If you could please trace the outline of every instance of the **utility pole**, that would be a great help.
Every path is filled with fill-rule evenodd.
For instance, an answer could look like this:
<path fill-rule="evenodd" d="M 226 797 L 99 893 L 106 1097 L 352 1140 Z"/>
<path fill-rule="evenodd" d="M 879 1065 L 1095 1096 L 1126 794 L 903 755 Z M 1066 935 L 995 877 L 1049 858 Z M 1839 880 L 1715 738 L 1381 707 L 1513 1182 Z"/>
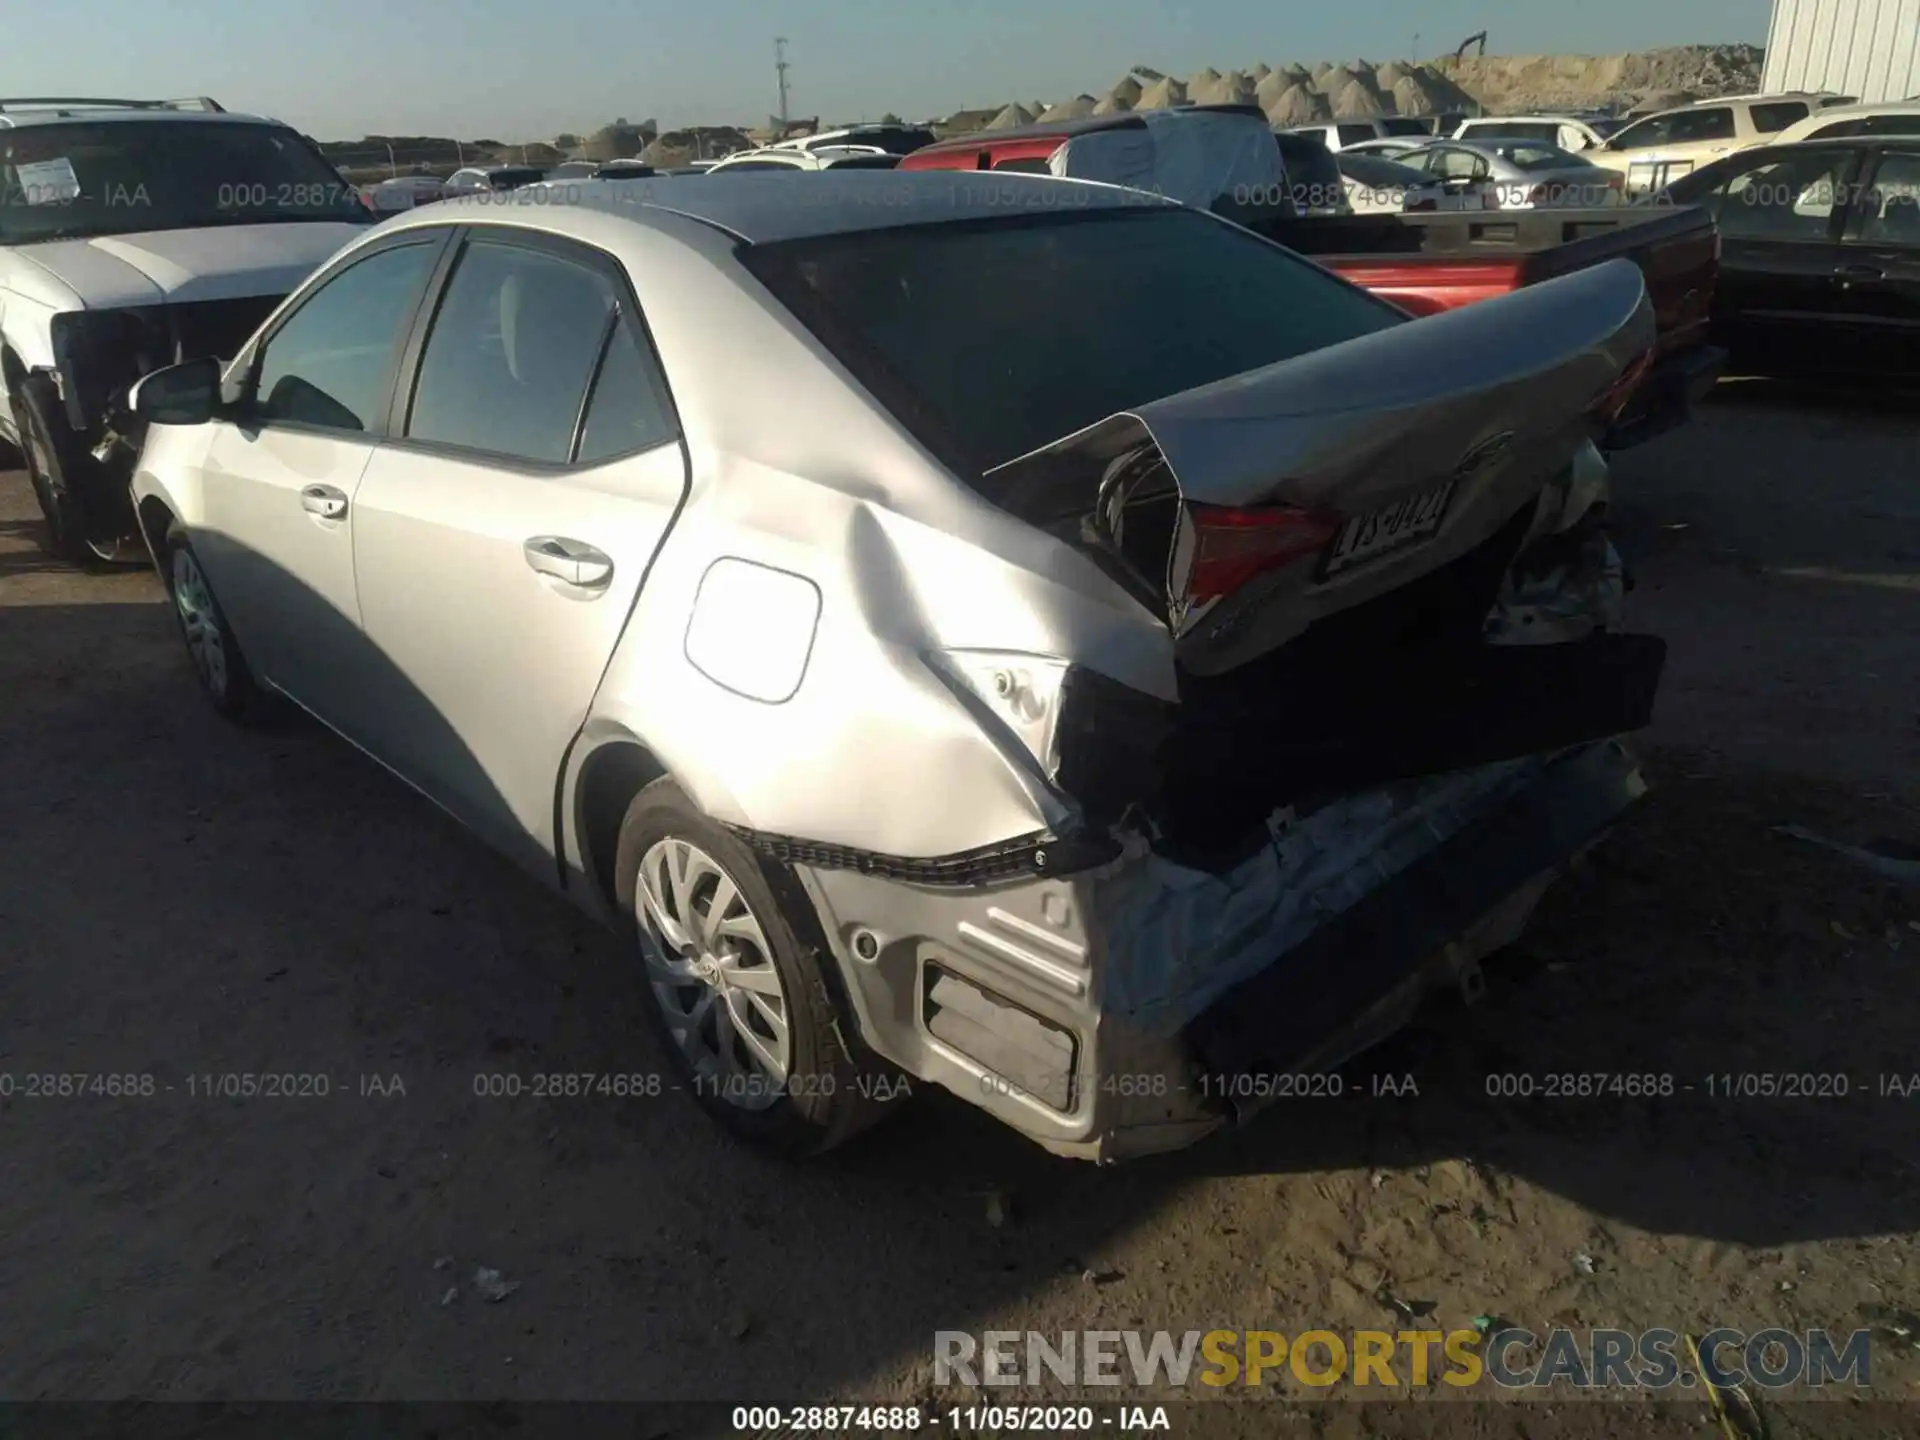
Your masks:
<path fill-rule="evenodd" d="M 1419 45 L 1421 36 L 1420 32 L 1414 32 L 1410 59 L 1417 62 L 1419 55 Z"/>
<path fill-rule="evenodd" d="M 783 132 L 789 122 L 789 88 L 787 74 L 790 67 L 786 57 L 786 47 L 788 42 L 784 37 L 775 39 L 776 61 L 776 68 L 779 92 L 779 116 Z"/>

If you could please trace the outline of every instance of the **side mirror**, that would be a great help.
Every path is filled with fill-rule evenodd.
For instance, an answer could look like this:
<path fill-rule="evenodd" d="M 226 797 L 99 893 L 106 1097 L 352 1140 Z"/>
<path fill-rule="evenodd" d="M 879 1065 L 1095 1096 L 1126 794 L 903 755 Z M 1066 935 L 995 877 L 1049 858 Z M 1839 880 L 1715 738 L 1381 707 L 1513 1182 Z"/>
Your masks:
<path fill-rule="evenodd" d="M 217 359 L 203 358 L 170 366 L 149 374 L 137 382 L 129 393 L 129 407 L 137 417 L 149 423 L 180 425 L 194 425 L 208 423 L 221 412 L 221 364 Z"/>

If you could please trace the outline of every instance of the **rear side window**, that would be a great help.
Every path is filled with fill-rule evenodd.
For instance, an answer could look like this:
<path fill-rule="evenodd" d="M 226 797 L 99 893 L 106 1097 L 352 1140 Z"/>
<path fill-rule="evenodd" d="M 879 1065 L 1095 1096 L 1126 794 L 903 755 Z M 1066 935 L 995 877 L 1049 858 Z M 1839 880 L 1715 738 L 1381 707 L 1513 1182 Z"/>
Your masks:
<path fill-rule="evenodd" d="M 667 442 L 676 434 L 661 377 L 650 354 L 644 350 L 630 323 L 619 323 L 614 330 L 590 395 L 577 460 L 584 465 Z"/>
<path fill-rule="evenodd" d="M 1042 174 L 1050 174 L 1049 164 L 1047 160 L 1039 157 L 1027 157 L 1003 160 L 996 163 L 993 167 L 994 171 Z"/>
<path fill-rule="evenodd" d="M 1118 411 L 1404 322 L 1400 312 L 1278 247 L 1192 211 L 1172 210 L 1062 213 L 868 231 L 743 248 L 743 262 L 908 429 L 961 475 L 972 477 Z"/>
<path fill-rule="evenodd" d="M 1340 144 L 1344 146 L 1358 144 L 1378 137 L 1373 125 L 1344 124 L 1337 127 Z"/>
<path fill-rule="evenodd" d="M 1811 111 L 1805 102 L 1773 102 L 1751 106 L 1750 116 L 1756 132 L 1763 135 L 1774 134 L 1806 118 Z"/>
<path fill-rule="evenodd" d="M 589 382 L 614 317 L 616 297 L 608 279 L 597 271 L 541 251 L 485 240 L 469 243 L 439 304 L 421 362 L 407 429 L 408 437 L 543 463 L 566 463 Z"/>
<path fill-rule="evenodd" d="M 1415 136 L 1423 136 L 1430 133 L 1426 124 L 1417 118 L 1403 117 L 1390 117 L 1381 119 L 1380 126 L 1385 135 L 1398 137 Z"/>
<path fill-rule="evenodd" d="M 258 418 L 352 432 L 368 431 L 385 410 L 392 364 L 403 327 L 411 318 L 438 246 L 424 242 L 387 249 L 355 263 L 320 285 L 266 341 L 253 370 Z"/>
<path fill-rule="evenodd" d="M 1862 195 L 1852 224 L 1858 232 L 1852 237 L 1869 244 L 1920 246 L 1920 155 L 1902 154 L 1884 156 L 1871 184 Z"/>
<path fill-rule="evenodd" d="M 1820 127 L 1813 132 L 1809 139 L 1830 139 L 1861 135 L 1869 132 L 1865 120 L 1848 120 Z"/>
<path fill-rule="evenodd" d="M 1855 122 L 1860 128 L 1853 133 L 1876 135 L 1886 134 L 1899 135 L 1920 135 L 1920 114 L 1870 116 Z"/>

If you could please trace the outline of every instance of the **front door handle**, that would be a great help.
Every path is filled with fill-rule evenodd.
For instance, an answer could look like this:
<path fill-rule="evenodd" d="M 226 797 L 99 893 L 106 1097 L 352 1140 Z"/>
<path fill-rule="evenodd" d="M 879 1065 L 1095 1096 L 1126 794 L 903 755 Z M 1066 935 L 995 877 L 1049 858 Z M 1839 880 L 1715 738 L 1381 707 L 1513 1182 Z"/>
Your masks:
<path fill-rule="evenodd" d="M 1879 281 L 1885 279 L 1885 272 L 1882 268 L 1865 264 L 1849 264 L 1836 267 L 1834 274 L 1844 281 Z"/>
<path fill-rule="evenodd" d="M 332 486 L 321 484 L 313 484 L 302 488 L 301 497 L 303 507 L 308 513 L 327 520 L 339 520 L 347 514 L 348 498 L 344 492 Z"/>
<path fill-rule="evenodd" d="M 590 589 L 604 589 L 610 582 L 615 567 L 611 558 L 595 548 L 575 540 L 552 536 L 537 536 L 526 540 L 522 552 L 529 566 L 537 572 L 574 586 Z"/>

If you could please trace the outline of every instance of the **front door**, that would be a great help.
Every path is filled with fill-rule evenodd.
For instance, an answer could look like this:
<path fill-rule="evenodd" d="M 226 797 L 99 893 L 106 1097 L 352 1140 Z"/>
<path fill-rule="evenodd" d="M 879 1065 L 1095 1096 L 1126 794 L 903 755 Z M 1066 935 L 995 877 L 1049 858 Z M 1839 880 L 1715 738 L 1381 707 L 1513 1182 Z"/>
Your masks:
<path fill-rule="evenodd" d="M 349 735 L 353 691 L 363 668 L 351 538 L 357 488 L 385 423 L 396 359 L 441 245 L 441 233 L 424 231 L 355 259 L 314 288 L 254 349 L 236 419 L 216 425 L 201 470 L 203 513 L 194 530 L 194 546 L 241 645 L 258 674 Z"/>
<path fill-rule="evenodd" d="M 670 401 L 626 275 L 611 258 L 571 243 L 481 229 L 459 253 L 421 354 L 401 435 L 375 452 L 356 498 L 353 544 L 362 620 L 369 640 L 385 659 L 379 721 L 370 748 L 493 844 L 530 868 L 552 875 L 556 786 L 565 754 L 584 721 L 651 561 L 684 494 L 688 476 Z"/>

